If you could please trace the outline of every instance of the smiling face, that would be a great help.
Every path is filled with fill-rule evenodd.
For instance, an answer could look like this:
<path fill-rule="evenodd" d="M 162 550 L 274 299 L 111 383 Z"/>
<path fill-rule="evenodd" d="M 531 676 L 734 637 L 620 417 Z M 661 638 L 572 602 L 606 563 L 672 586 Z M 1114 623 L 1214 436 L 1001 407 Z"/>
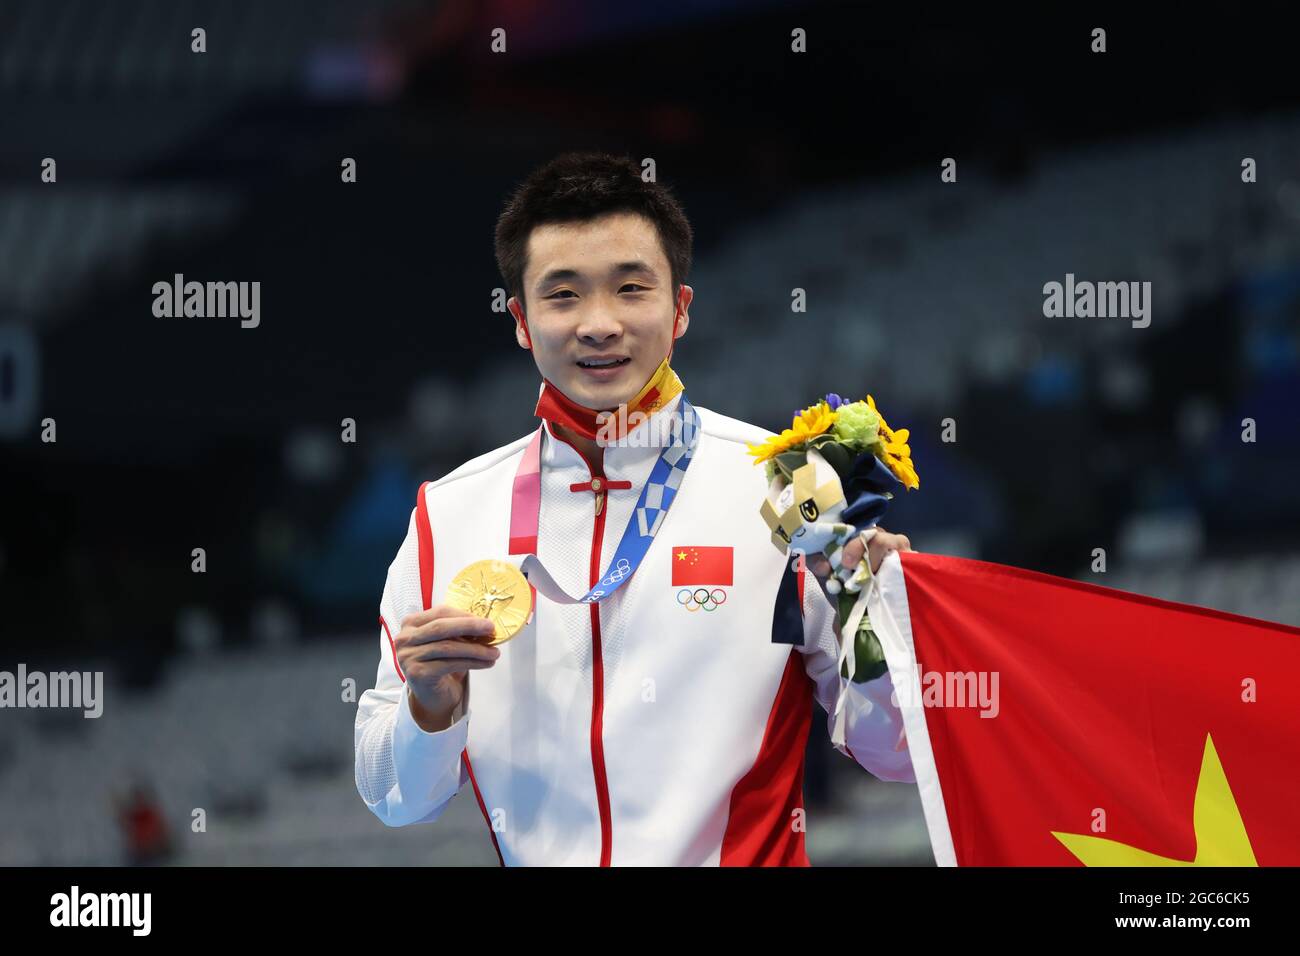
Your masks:
<path fill-rule="evenodd" d="M 652 220 L 634 213 L 611 213 L 586 222 L 548 224 L 534 228 L 529 236 L 523 282 L 528 310 L 513 296 L 507 304 L 516 320 L 517 339 L 522 347 L 530 346 L 540 373 L 574 402 L 595 410 L 611 410 L 635 397 L 667 355 L 672 341 L 686 333 L 692 289 L 685 285 L 675 295 L 669 264 Z M 607 358 L 619 360 L 613 367 L 591 368 L 588 363 Z"/>

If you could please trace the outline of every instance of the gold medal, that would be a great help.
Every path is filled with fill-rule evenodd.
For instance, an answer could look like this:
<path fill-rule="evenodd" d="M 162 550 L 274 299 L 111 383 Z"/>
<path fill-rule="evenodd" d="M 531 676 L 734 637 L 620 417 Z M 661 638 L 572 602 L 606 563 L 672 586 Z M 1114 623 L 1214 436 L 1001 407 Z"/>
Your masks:
<path fill-rule="evenodd" d="M 487 643 L 491 645 L 503 643 L 513 637 L 524 625 L 532 608 L 531 590 L 527 580 L 515 565 L 495 559 L 487 559 L 471 563 L 455 575 L 448 589 L 446 603 L 457 609 L 492 621 L 496 627 L 496 634 Z"/>

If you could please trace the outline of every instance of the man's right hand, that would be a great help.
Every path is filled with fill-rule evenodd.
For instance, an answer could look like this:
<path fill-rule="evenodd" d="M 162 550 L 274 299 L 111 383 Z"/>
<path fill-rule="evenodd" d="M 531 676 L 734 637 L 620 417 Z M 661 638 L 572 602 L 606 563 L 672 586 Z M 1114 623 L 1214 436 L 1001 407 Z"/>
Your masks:
<path fill-rule="evenodd" d="M 399 668 L 405 677 L 412 715 L 421 728 L 430 733 L 447 729 L 452 723 L 451 716 L 464 698 L 468 670 L 492 667 L 500 654 L 499 649 L 484 642 L 495 634 L 495 626 L 490 620 L 469 614 L 444 603 L 427 610 L 409 615 L 402 620 L 400 630 L 394 641 Z"/>

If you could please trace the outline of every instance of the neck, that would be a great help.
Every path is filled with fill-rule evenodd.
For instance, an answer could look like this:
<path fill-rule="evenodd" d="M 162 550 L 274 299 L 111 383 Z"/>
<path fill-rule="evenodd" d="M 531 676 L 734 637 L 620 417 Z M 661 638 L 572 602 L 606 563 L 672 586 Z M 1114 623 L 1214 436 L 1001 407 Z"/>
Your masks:
<path fill-rule="evenodd" d="M 603 449 L 595 440 L 579 434 L 556 421 L 551 421 L 551 426 L 555 434 L 571 444 L 577 449 L 585 460 L 592 474 L 594 475 L 603 473 Z"/>

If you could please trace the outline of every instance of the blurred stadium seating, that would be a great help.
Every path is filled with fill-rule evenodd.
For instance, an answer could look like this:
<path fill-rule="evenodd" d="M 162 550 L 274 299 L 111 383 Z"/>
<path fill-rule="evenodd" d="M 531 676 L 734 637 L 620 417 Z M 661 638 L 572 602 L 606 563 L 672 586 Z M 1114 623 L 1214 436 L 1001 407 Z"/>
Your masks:
<path fill-rule="evenodd" d="M 1233 164 L 1235 132 L 1218 130 L 1074 160 L 1044 162 L 1045 172 L 1019 190 L 989 182 L 963 188 L 960 200 L 945 200 L 929 181 L 905 180 L 814 196 L 733 239 L 720 255 L 701 258 L 693 280 L 697 290 L 731 308 L 753 334 L 738 338 L 718 323 L 697 320 L 682 350 L 686 378 L 730 414 L 774 423 L 788 413 L 789 395 L 815 392 L 829 382 L 862 381 L 861 368 L 872 369 L 871 388 L 899 407 L 938 409 L 959 400 L 973 380 L 1015 381 L 1041 348 L 1043 316 L 1033 311 L 1037 290 L 1022 287 L 1026 276 L 1150 274 L 1164 269 L 1160 315 L 1173 318 L 1184 304 L 1281 263 L 1300 261 L 1300 236 L 1275 205 L 1206 188 L 1207 168 Z M 178 836 L 178 863 L 494 863 L 478 807 L 462 794 L 439 826 L 409 837 L 387 831 L 362 808 L 352 782 L 351 735 L 354 707 L 341 701 L 341 682 L 350 676 L 362 690 L 373 680 L 376 644 L 365 636 L 346 640 L 308 640 L 290 647 L 226 649 L 176 658 L 152 691 L 110 686 L 112 720 L 50 720 L 43 713 L 19 712 L 5 720 L 0 805 L 7 808 L 0 864 L 94 864 L 118 858 L 120 839 L 112 815 L 113 799 L 135 778 L 151 780 Z M 1300 554 L 1219 557 L 1206 553 L 1196 512 L 1182 518 L 1178 532 L 1131 512 L 1118 560 L 1106 575 L 1079 573 L 1082 580 L 1283 622 L 1300 623 Z M 924 829 L 911 791 L 855 781 L 853 769 L 836 777 L 837 803 L 810 820 L 810 853 L 819 861 L 925 861 Z M 802 355 L 809 342 L 805 320 L 872 332 L 845 336 L 845 348 L 821 356 L 789 390 L 754 389 L 752 376 L 776 355 Z M 777 260 L 796 276 L 822 269 L 815 317 L 786 315 L 770 304 L 782 296 L 752 285 Z M 126 253 L 130 240 L 101 233 L 111 213 L 90 203 L 55 216 L 56 228 L 84 238 L 76 261 Z M 535 387 L 508 364 L 479 376 L 477 401 L 489 403 L 511 389 L 527 402 Z M 1300 153 L 1300 125 L 1286 119 L 1254 138 L 1272 144 L 1260 162 L 1293 162 Z M 197 202 L 186 225 L 153 214 L 147 202 L 122 200 L 142 235 L 155 223 L 190 231 L 205 212 Z M 0 248 L 18 248 L 34 213 L 17 201 L 0 218 Z M 1239 251 L 1229 275 L 1206 270 L 1192 251 L 1218 240 Z M 1113 187 L 1131 180 L 1120 172 L 1159 163 L 1177 149 L 1185 177 L 1133 177 L 1130 192 Z M 1115 333 L 1102 338 L 1080 336 L 1079 347 L 1123 350 L 1139 337 Z M 189 833 L 189 813 L 196 806 L 208 810 L 206 834 Z M 449 415 L 423 427 L 442 433 L 467 424 Z M 1117 218 L 1129 225 L 1116 234 L 1097 225 Z M 484 446 L 515 436 L 479 433 Z M 819 719 L 811 746 L 825 747 Z M 1179 200 L 1198 188 L 1206 192 L 1198 202 Z M 36 264 L 19 281 L 45 274 Z M 881 361 L 881 355 L 910 357 L 904 362 Z"/>

